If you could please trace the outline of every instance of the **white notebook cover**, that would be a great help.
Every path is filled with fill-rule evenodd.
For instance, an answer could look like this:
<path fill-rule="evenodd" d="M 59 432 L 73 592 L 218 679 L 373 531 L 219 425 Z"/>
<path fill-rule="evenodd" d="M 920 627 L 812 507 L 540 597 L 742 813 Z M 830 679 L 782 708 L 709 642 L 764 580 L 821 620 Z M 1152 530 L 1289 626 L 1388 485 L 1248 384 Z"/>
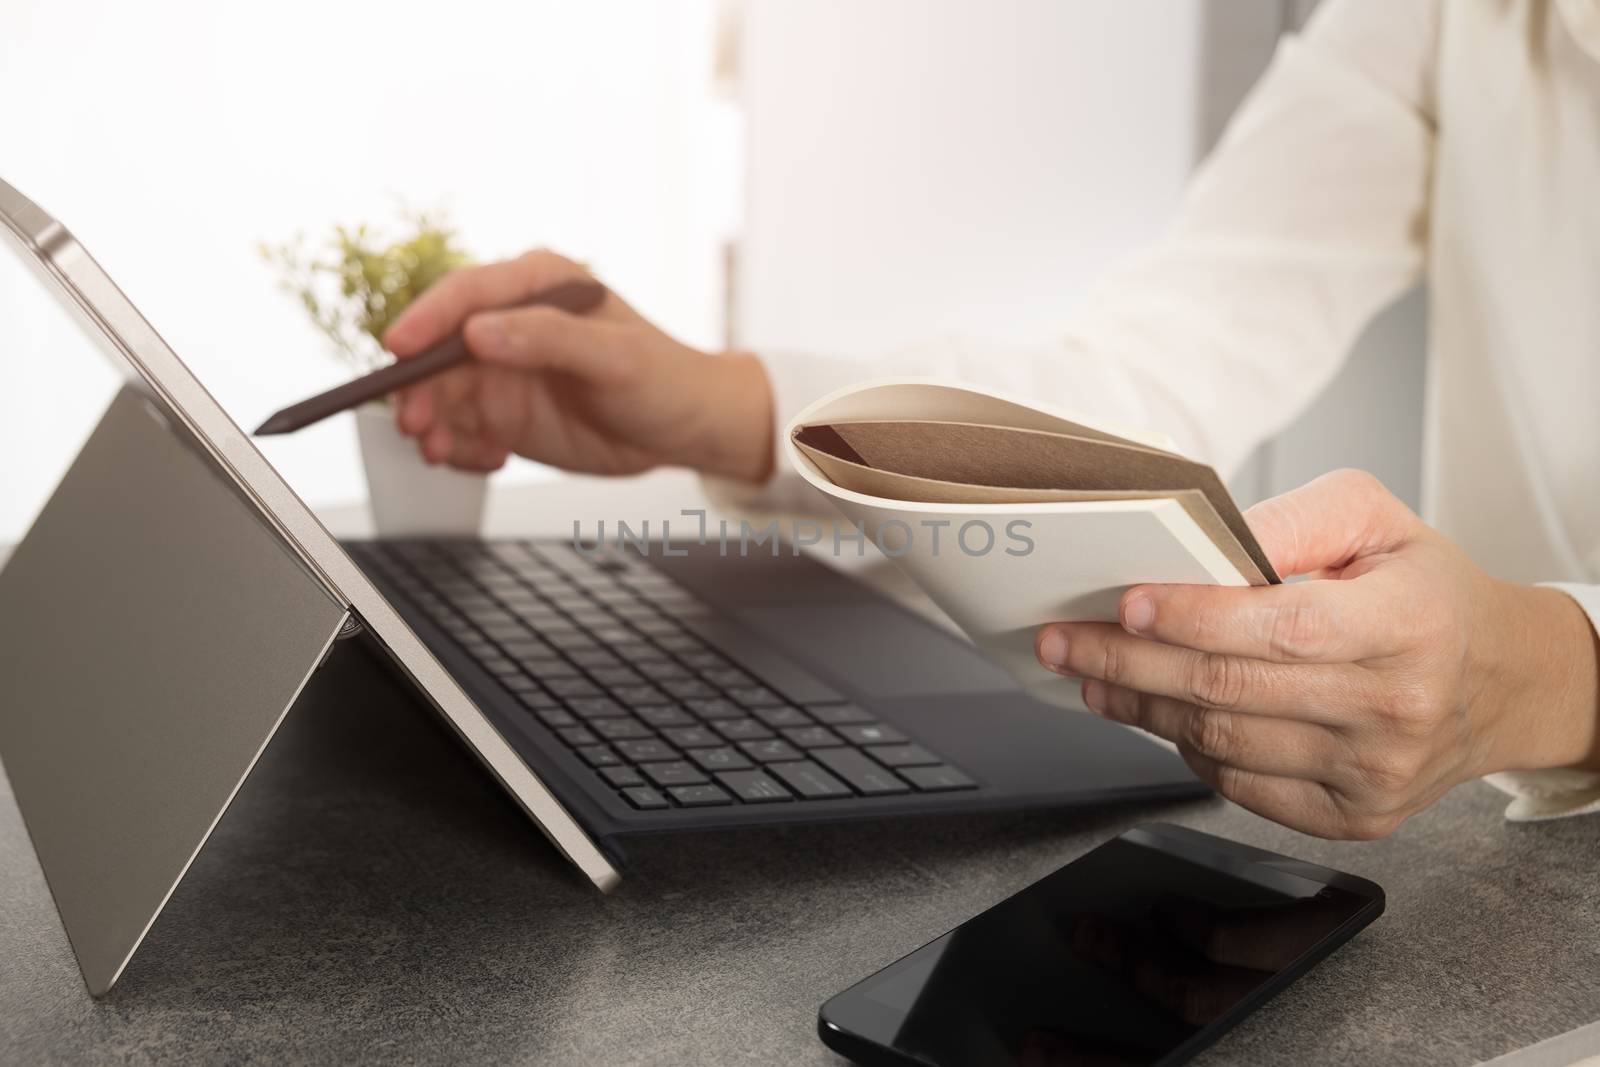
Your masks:
<path fill-rule="evenodd" d="M 783 437 L 787 459 L 804 479 L 828 496 L 851 524 L 859 523 L 871 539 L 983 650 L 1041 700 L 1080 709 L 1079 683 L 1046 671 L 1034 658 L 1033 643 L 1038 626 L 1051 621 L 1116 621 L 1120 595 L 1132 585 L 1148 582 L 1244 586 L 1250 584 L 1178 502 L 1170 498 L 1032 503 L 923 504 L 862 494 L 836 485 L 793 442 L 797 427 L 816 423 L 908 419 L 975 423 L 1086 436 L 1109 436 L 1170 451 L 1174 446 L 1162 437 L 1060 412 L 992 391 L 913 378 L 873 380 L 829 394 L 795 415 Z M 986 523 L 995 540 L 989 552 L 978 552 L 987 541 L 983 526 L 969 528 L 965 552 L 958 542 L 958 530 L 971 521 Z M 1017 519 L 1028 525 L 1014 528 L 1032 542 L 1031 550 L 1006 532 Z M 932 523 L 941 523 L 936 551 Z"/>

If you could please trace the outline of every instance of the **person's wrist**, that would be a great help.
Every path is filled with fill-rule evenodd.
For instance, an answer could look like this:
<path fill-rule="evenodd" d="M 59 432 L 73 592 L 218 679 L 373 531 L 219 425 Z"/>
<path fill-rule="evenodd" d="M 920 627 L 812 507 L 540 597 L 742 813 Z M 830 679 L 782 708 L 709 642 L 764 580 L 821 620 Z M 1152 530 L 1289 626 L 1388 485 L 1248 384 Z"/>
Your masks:
<path fill-rule="evenodd" d="M 1486 657 L 1488 681 L 1477 698 L 1491 703 L 1499 721 L 1498 742 L 1486 760 L 1485 771 L 1564 768 L 1600 771 L 1600 650 L 1593 625 L 1579 604 L 1560 590 L 1495 581 L 1495 595 L 1485 598 L 1495 620 Z"/>
<path fill-rule="evenodd" d="M 697 404 L 700 415 L 700 428 L 684 464 L 708 474 L 757 485 L 770 478 L 775 465 L 774 416 L 771 383 L 759 359 L 749 352 L 730 351 L 719 354 L 702 354 L 707 361 L 703 393 Z"/>

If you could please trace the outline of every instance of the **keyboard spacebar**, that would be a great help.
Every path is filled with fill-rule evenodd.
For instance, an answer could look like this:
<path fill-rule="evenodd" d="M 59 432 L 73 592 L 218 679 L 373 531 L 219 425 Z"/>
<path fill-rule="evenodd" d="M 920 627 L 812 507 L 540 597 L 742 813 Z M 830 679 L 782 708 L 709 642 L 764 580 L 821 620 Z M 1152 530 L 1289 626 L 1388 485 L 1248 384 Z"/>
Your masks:
<path fill-rule="evenodd" d="M 706 617 L 679 619 L 683 625 L 772 689 L 794 703 L 821 703 L 845 700 L 844 696 L 780 653 L 758 635 L 724 618 Z"/>

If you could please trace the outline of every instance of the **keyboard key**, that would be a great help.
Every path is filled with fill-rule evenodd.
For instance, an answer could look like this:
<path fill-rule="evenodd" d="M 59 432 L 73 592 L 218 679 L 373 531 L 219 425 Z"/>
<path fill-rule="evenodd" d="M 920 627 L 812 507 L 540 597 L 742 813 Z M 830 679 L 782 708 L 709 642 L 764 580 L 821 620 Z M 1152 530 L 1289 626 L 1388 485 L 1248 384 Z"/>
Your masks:
<path fill-rule="evenodd" d="M 610 648 L 626 661 L 627 665 L 646 673 L 644 664 L 669 659 L 668 654 L 646 643 L 643 638 L 630 634 L 627 639 L 613 642 Z"/>
<path fill-rule="evenodd" d="M 709 684 L 697 679 L 671 679 L 662 681 L 661 687 L 677 699 L 684 701 L 716 697 L 717 693 Z"/>
<path fill-rule="evenodd" d="M 524 635 L 522 639 L 501 642 L 500 646 L 508 657 L 520 661 L 537 658 L 548 658 L 554 655 L 554 649 L 545 642 Z"/>
<path fill-rule="evenodd" d="M 643 763 L 654 761 L 672 760 L 679 755 L 674 748 L 661 739 L 625 740 L 616 742 L 615 749 L 626 759 L 635 763 Z"/>
<path fill-rule="evenodd" d="M 685 654 L 681 658 L 684 663 L 696 670 L 703 672 L 732 667 L 729 661 L 716 653 L 709 650 L 704 650 Z"/>
<path fill-rule="evenodd" d="M 533 679 L 521 676 L 500 679 L 501 684 L 515 692 L 529 692 L 542 691 L 542 687 Z"/>
<path fill-rule="evenodd" d="M 577 754 L 592 766 L 598 768 L 617 765 L 622 762 L 620 758 L 610 747 L 603 745 L 597 745 L 588 747 L 576 749 Z"/>
<path fill-rule="evenodd" d="M 573 662 L 586 670 L 596 670 L 613 669 L 622 667 L 622 661 L 611 652 L 599 649 L 593 650 L 578 650 L 571 653 L 570 657 Z"/>
<path fill-rule="evenodd" d="M 773 737 L 773 731 L 755 719 L 743 718 L 717 721 L 712 724 L 713 729 L 727 739 L 733 741 L 753 740 Z"/>
<path fill-rule="evenodd" d="M 884 795 L 910 792 L 910 788 L 893 773 L 855 749 L 841 747 L 816 750 L 811 753 L 812 757 L 842 778 L 856 790 L 864 795 Z"/>
<path fill-rule="evenodd" d="M 788 728 L 780 731 L 785 738 L 793 744 L 805 749 L 820 748 L 843 745 L 844 741 L 826 727 L 818 726 L 807 726 L 805 727 Z"/>
<path fill-rule="evenodd" d="M 623 666 L 615 667 L 594 667 L 589 670 L 591 677 L 597 682 L 615 691 L 616 686 L 628 686 L 642 684 L 644 679 L 638 672 L 629 667 Z M 639 701 L 628 701 L 633 704 Z"/>
<path fill-rule="evenodd" d="M 487 543 L 486 547 L 489 554 L 497 560 L 506 565 L 520 565 L 528 563 L 532 557 L 527 547 L 520 543 L 511 541 Z"/>
<path fill-rule="evenodd" d="M 610 686 L 610 691 L 619 701 L 629 705 L 639 705 L 660 703 L 666 699 L 664 694 L 653 685 L 644 684 L 628 686 Z"/>
<path fill-rule="evenodd" d="M 661 731 L 662 735 L 673 744 L 681 748 L 713 747 L 722 745 L 724 740 L 703 726 L 693 726 L 677 728 L 666 728 Z"/>
<path fill-rule="evenodd" d="M 635 588 L 641 597 L 657 605 L 669 605 L 673 608 L 682 607 L 693 607 L 699 603 L 688 591 L 675 584 L 660 584 L 656 585 L 636 585 Z"/>
<path fill-rule="evenodd" d="M 755 679 L 745 672 L 737 668 L 729 667 L 717 667 L 709 669 L 702 670 L 702 676 L 708 681 L 715 685 L 725 688 L 748 686 L 754 686 L 758 684 Z"/>
<path fill-rule="evenodd" d="M 834 726 L 835 731 L 847 740 L 856 745 L 871 745 L 889 743 L 902 743 L 908 740 L 905 735 L 893 727 L 879 722 L 869 724 L 850 724 Z"/>
<path fill-rule="evenodd" d="M 600 649 L 598 643 L 588 636 L 575 631 L 568 633 L 547 631 L 549 642 L 565 652 L 575 652 L 581 650 L 589 650 Z"/>
<path fill-rule="evenodd" d="M 601 769 L 602 776 L 612 785 L 620 789 L 644 784 L 644 780 L 635 768 L 627 766 L 614 766 Z"/>
<path fill-rule="evenodd" d="M 518 675 L 514 678 L 501 678 L 501 684 L 514 693 L 537 693 L 544 687 L 532 678 L 527 678 Z"/>
<path fill-rule="evenodd" d="M 548 728 L 557 729 L 579 725 L 579 720 L 563 708 L 550 708 L 537 711 L 537 716 Z"/>
<path fill-rule="evenodd" d="M 545 682 L 546 687 L 555 695 L 565 698 L 581 698 L 598 697 L 602 695 L 601 690 L 592 683 L 585 679 L 563 679 L 550 679 Z"/>
<path fill-rule="evenodd" d="M 676 802 L 685 807 L 696 807 L 726 805 L 734 802 L 728 793 L 715 784 L 687 785 L 669 788 L 668 791 Z"/>
<path fill-rule="evenodd" d="M 748 803 L 762 803 L 792 800 L 792 795 L 778 782 L 759 770 L 720 772 L 716 776 L 718 781 L 740 799 Z"/>
<path fill-rule="evenodd" d="M 577 666 L 557 657 L 540 657 L 519 661 L 523 671 L 536 678 L 544 679 L 561 678 L 579 678 L 581 674 Z"/>
<path fill-rule="evenodd" d="M 560 707 L 560 702 L 555 698 L 541 689 L 520 692 L 516 694 L 519 701 L 526 707 L 535 711 Z"/>
<path fill-rule="evenodd" d="M 940 764 L 932 766 L 904 767 L 899 770 L 900 774 L 922 791 L 945 791 L 975 788 L 977 783 L 958 770 L 947 765 Z"/>
<path fill-rule="evenodd" d="M 513 661 L 504 657 L 496 655 L 485 655 L 478 658 L 479 665 L 491 673 L 501 676 L 516 676 L 522 673 L 520 667 Z"/>
<path fill-rule="evenodd" d="M 736 702 L 745 707 L 751 708 L 784 704 L 784 700 L 773 691 L 763 686 L 749 686 L 732 688 L 727 690 L 729 696 Z"/>
<path fill-rule="evenodd" d="M 710 779 L 697 768 L 685 761 L 679 760 L 667 762 L 648 763 L 639 768 L 647 778 L 659 786 L 665 787 L 705 783 Z"/>
<path fill-rule="evenodd" d="M 607 718 L 591 720 L 590 727 L 598 736 L 611 741 L 634 740 L 654 737 L 654 733 L 644 724 L 633 718 Z"/>
<path fill-rule="evenodd" d="M 689 726 L 695 724 L 695 720 L 681 708 L 675 705 L 651 705 L 633 708 L 633 713 L 650 726 L 658 728 L 673 726 Z"/>
<path fill-rule="evenodd" d="M 623 796 L 635 807 L 645 810 L 652 810 L 665 808 L 669 806 L 668 801 L 658 790 L 645 785 L 641 785 L 622 789 Z"/>
<path fill-rule="evenodd" d="M 693 749 L 689 752 L 690 758 L 703 769 L 709 771 L 741 770 L 750 768 L 752 765 L 746 757 L 734 749 L 726 747 Z"/>
<path fill-rule="evenodd" d="M 606 718 L 617 718 L 627 716 L 627 711 L 616 701 L 606 697 L 585 697 L 566 700 L 567 707 L 581 718 L 592 720 Z"/>
<path fill-rule="evenodd" d="M 750 714 L 772 728 L 797 727 L 809 725 L 812 721 L 804 713 L 793 707 L 787 706 L 755 707 Z"/>
<path fill-rule="evenodd" d="M 803 760 L 796 762 L 771 763 L 765 769 L 780 779 L 803 798 L 814 799 L 848 797 L 853 795 L 849 787 L 815 763 Z"/>
<path fill-rule="evenodd" d="M 941 762 L 939 758 L 917 744 L 902 744 L 870 747 L 865 750 L 880 763 L 893 768 L 937 764 Z"/>
<path fill-rule="evenodd" d="M 745 711 L 729 700 L 719 698 L 691 699 L 684 701 L 684 706 L 703 720 L 718 720 L 745 718 Z"/>
<path fill-rule="evenodd" d="M 805 708 L 816 720 L 828 725 L 837 725 L 857 723 L 869 723 L 875 721 L 873 716 L 856 705 L 850 704 L 830 704 L 826 705 L 809 705 Z"/>
<path fill-rule="evenodd" d="M 556 732 L 563 742 L 572 747 L 588 746 L 598 744 L 600 739 L 586 727 L 579 725 L 558 729 Z"/>
<path fill-rule="evenodd" d="M 781 739 L 746 741 L 739 744 L 740 749 L 753 759 L 762 763 L 790 761 L 805 758 L 803 753 Z"/>
<path fill-rule="evenodd" d="M 496 600 L 506 607 L 512 607 L 524 597 L 531 595 L 526 588 L 515 577 L 508 575 L 499 575 L 482 579 L 482 584 Z"/>
<path fill-rule="evenodd" d="M 713 613 L 710 607 L 701 602 L 690 599 L 676 600 L 669 601 L 657 600 L 654 605 L 677 620 L 685 622 L 712 617 Z"/>
<path fill-rule="evenodd" d="M 672 660 L 664 659 L 636 659 L 632 665 L 641 674 L 659 683 L 674 680 L 686 679 L 692 677 L 689 668 Z"/>

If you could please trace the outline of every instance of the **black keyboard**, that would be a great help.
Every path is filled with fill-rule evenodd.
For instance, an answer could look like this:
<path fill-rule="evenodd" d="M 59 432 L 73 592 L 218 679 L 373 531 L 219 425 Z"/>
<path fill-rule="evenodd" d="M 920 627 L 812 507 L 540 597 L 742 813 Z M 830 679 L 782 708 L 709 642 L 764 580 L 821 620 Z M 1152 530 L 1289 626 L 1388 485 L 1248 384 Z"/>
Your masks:
<path fill-rule="evenodd" d="M 913 738 L 842 697 L 802 668 L 750 641 L 749 636 L 648 564 L 617 552 L 581 552 L 569 545 L 512 541 L 393 541 L 348 545 L 361 567 L 432 620 L 604 783 L 640 810 L 832 800 L 971 789 L 978 783 Z"/>

